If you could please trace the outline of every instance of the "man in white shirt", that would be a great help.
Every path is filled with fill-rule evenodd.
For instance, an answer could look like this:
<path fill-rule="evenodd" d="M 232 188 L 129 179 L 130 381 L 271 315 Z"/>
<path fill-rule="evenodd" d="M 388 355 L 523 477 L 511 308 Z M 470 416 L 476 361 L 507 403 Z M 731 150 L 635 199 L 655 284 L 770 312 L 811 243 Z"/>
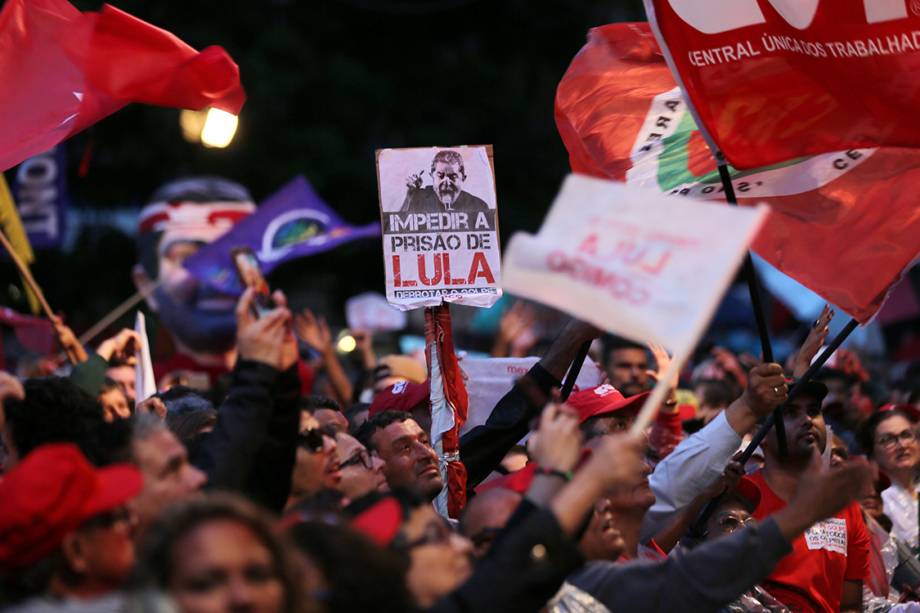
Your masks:
<path fill-rule="evenodd" d="M 705 427 L 681 443 L 676 449 L 657 465 L 649 480 L 656 501 L 646 515 L 641 532 L 643 542 L 655 536 L 676 511 L 684 507 L 722 475 L 727 464 L 742 443 L 742 437 L 752 431 L 760 420 L 786 401 L 788 392 L 781 365 L 775 364 L 761 364 L 750 371 L 747 390 Z"/>

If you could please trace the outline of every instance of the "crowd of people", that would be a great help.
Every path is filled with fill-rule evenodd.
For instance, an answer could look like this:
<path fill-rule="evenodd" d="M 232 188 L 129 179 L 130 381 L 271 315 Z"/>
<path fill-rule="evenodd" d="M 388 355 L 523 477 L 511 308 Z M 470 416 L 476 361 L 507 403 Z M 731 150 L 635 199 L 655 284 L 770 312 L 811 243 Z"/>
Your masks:
<path fill-rule="evenodd" d="M 909 369 L 903 380 L 877 382 L 872 395 L 865 394 L 871 376 L 856 354 L 844 350 L 812 381 L 798 382 L 827 339 L 832 312 L 826 308 L 786 364 L 767 363 L 717 347 L 674 379 L 652 425 L 640 437 L 630 432 L 639 411 L 670 359 L 665 349 L 616 338 L 574 319 L 553 330 L 540 358 L 460 440 L 467 503 L 455 518 L 439 515 L 434 501 L 446 486 L 445 459 L 432 444 L 429 373 L 423 357 L 377 354 L 372 334 L 355 330 L 358 360 L 340 360 L 328 324 L 309 311 L 293 313 L 283 292 L 275 291 L 271 311 L 255 310 L 252 288 L 239 297 L 229 323 L 203 306 L 214 298 L 189 290 L 181 260 L 222 230 L 206 225 L 221 216 L 175 213 L 210 201 L 225 209 L 249 196 L 231 183 L 179 182 L 154 199 L 183 202 L 156 218 L 142 214 L 139 277 L 175 336 L 176 357 L 157 372 L 159 392 L 148 398 L 136 397 L 134 356 L 143 339 L 126 329 L 90 349 L 82 347 L 62 320 L 55 321 L 62 343 L 79 362 L 66 372 L 28 378 L 0 372 L 3 473 L 0 482 L 0 608 L 12 611 L 361 611 L 545 611 L 556 613 L 623 611 L 920 611 L 917 474 L 920 463 L 920 387 Z M 506 311 L 493 345 L 494 356 L 527 355 L 537 344 L 531 307 L 520 303 Z M 562 382 L 585 342 L 604 379 L 561 398 Z M 772 429 L 742 465 L 741 453 L 754 433 L 779 407 L 783 429 Z M 192 216 L 198 235 L 179 232 Z M 181 322 L 184 304 L 194 312 Z"/>

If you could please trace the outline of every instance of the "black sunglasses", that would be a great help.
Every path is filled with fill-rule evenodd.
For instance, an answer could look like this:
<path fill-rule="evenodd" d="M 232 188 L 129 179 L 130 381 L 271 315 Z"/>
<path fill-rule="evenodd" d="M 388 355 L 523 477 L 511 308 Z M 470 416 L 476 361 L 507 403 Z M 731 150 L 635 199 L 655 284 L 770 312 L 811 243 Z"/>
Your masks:
<path fill-rule="evenodd" d="M 312 453 L 318 453 L 322 451 L 324 447 L 324 432 L 319 428 L 314 428 L 302 431 L 298 437 L 298 445 L 303 448 Z"/>

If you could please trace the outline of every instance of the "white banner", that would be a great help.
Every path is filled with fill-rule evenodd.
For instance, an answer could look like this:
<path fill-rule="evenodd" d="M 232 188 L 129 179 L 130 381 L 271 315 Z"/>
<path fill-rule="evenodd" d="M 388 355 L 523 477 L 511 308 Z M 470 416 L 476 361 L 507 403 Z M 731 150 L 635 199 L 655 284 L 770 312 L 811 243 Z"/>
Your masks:
<path fill-rule="evenodd" d="M 449 148 L 384 149 L 376 151 L 387 300 L 402 311 L 448 302 L 483 307 L 491 306 L 501 296 L 500 257 L 497 209 L 490 146 L 462 146 Z"/>
<path fill-rule="evenodd" d="M 694 347 L 737 269 L 747 247 L 766 218 L 768 207 L 734 207 L 666 196 L 656 192 L 583 176 L 569 175 L 537 235 L 517 234 L 511 239 L 505 257 L 504 290 L 547 304 L 616 334 L 642 342 L 656 342 L 670 349 L 676 356 L 683 357 Z"/>
<path fill-rule="evenodd" d="M 347 326 L 353 331 L 384 332 L 403 330 L 407 324 L 407 314 L 391 306 L 384 296 L 373 292 L 367 292 L 352 297 L 347 300 L 345 306 Z"/>
<path fill-rule="evenodd" d="M 525 358 L 465 358 L 460 363 L 469 397 L 469 408 L 467 420 L 460 431 L 462 435 L 474 427 L 484 424 L 501 398 L 512 389 L 515 381 L 524 375 L 540 360 L 536 356 Z M 584 389 L 597 386 L 604 381 L 604 374 L 591 359 L 586 358 L 576 380 L 576 389 Z"/>
<path fill-rule="evenodd" d="M 137 311 L 135 329 L 140 339 L 140 345 L 136 348 L 135 385 L 135 396 L 137 405 L 157 393 L 157 388 L 153 370 L 148 335 L 147 337 L 145 317 L 142 311 Z"/>

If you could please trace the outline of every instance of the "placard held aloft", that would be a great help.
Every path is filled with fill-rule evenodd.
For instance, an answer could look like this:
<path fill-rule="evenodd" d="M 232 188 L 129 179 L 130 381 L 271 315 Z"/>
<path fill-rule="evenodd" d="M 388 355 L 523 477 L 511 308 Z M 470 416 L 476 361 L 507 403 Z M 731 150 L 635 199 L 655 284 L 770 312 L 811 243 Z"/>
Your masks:
<path fill-rule="evenodd" d="M 613 333 L 639 341 L 660 343 L 673 352 L 672 372 L 661 378 L 668 381 L 693 349 L 738 268 L 746 249 L 767 217 L 767 206 L 737 208 L 664 196 L 656 192 L 583 176 L 569 175 L 537 235 L 516 234 L 509 243 L 505 259 L 504 284 L 506 291 L 547 304 Z M 666 390 L 656 389 L 648 404 L 657 405 Z"/>
<path fill-rule="evenodd" d="M 489 307 L 501 296 L 500 251 L 494 177 L 491 161 L 491 145 L 377 150 L 377 163 L 387 295 L 388 301 L 401 310 L 440 305 L 445 302 L 482 307 Z"/>

